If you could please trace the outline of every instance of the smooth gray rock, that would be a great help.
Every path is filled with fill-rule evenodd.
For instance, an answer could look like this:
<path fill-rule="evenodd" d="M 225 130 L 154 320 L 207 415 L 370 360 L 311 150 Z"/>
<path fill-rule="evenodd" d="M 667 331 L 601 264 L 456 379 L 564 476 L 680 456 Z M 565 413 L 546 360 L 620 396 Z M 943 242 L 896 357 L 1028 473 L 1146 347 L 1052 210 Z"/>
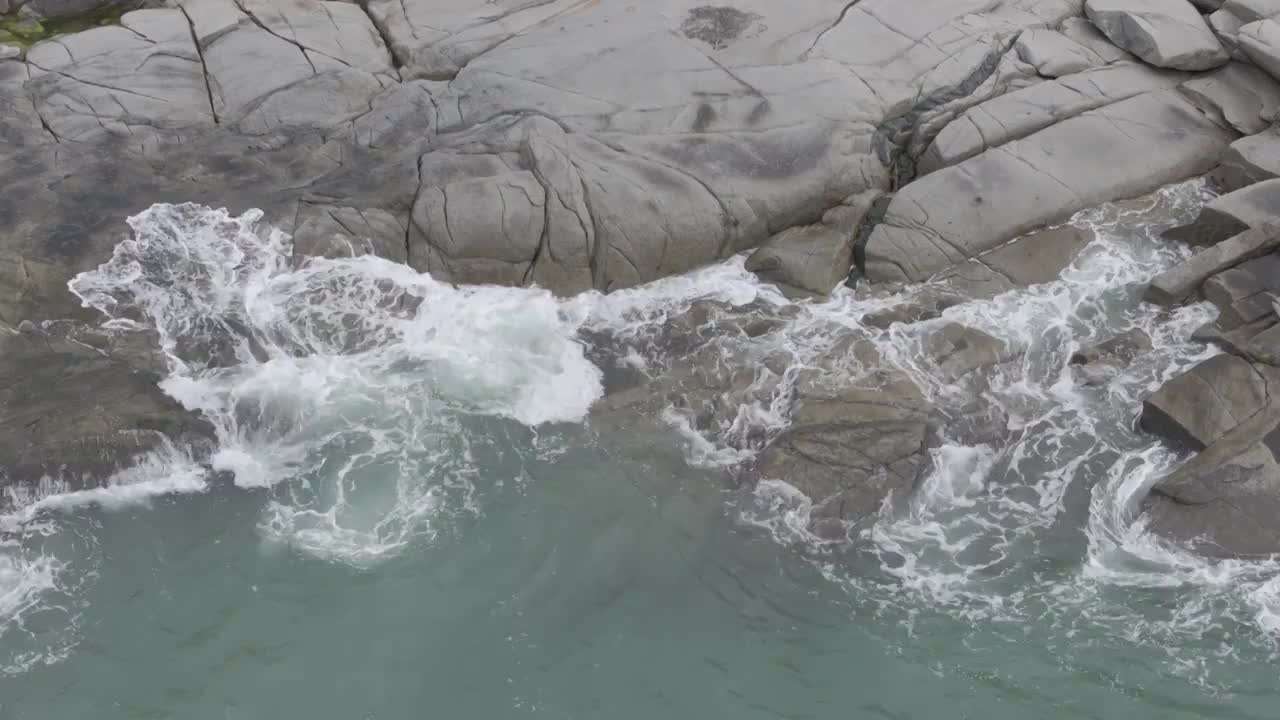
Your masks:
<path fill-rule="evenodd" d="M 1166 231 L 1165 237 L 1195 245 L 1214 245 L 1242 232 L 1249 228 L 1280 220 L 1280 178 L 1263 181 L 1214 198 L 1203 208 L 1193 223 Z"/>
<path fill-rule="evenodd" d="M 1237 40 L 1240 50 L 1255 64 L 1274 77 L 1280 78 L 1280 23 L 1271 19 L 1265 19 L 1246 24 L 1240 28 L 1237 34 Z"/>
<path fill-rule="evenodd" d="M 157 134 L 210 125 L 214 122 L 199 54 L 194 44 L 189 26 L 179 10 L 156 10 L 131 11 L 122 17 L 120 26 L 102 27 L 37 43 L 28 50 L 26 61 L 31 75 L 26 87 L 45 126 L 59 140 L 84 141 L 106 134 L 126 136 L 144 152 L 158 142 Z"/>
<path fill-rule="evenodd" d="M 1214 183 L 1229 192 L 1260 182 L 1280 177 L 1280 131 L 1272 129 L 1234 141 L 1224 155 L 1220 166 L 1213 171 L 1212 176 Z"/>
<path fill-rule="evenodd" d="M 21 48 L 14 45 L 0 44 L 0 62 L 8 60 L 14 60 L 21 59 L 24 54 Z"/>
<path fill-rule="evenodd" d="M 1199 552 L 1213 556 L 1234 557 L 1280 553 L 1280 528 L 1274 520 L 1280 513 L 1280 410 L 1273 402 L 1268 408 L 1235 427 L 1191 460 L 1156 483 L 1142 505 L 1152 531 L 1187 544 Z"/>
<path fill-rule="evenodd" d="M 1072 17 L 1060 22 L 1059 29 L 1063 35 L 1089 49 L 1108 64 L 1126 60 L 1137 61 L 1136 57 L 1130 53 L 1118 47 L 1097 29 L 1090 21 L 1083 17 Z"/>
<path fill-rule="evenodd" d="M 1267 130 L 1280 114 L 1280 83 L 1259 69 L 1243 63 L 1232 62 L 1220 68 L 1193 78 L 1181 84 L 1180 88 L 1198 107 L 1219 117 L 1227 124 L 1243 134 L 1250 135 Z"/>
<path fill-rule="evenodd" d="M 1175 90 L 1164 90 L 1144 94 L 1078 115 L 1025 138 L 993 148 L 963 162 L 925 176 L 895 194 L 883 221 L 871 233 L 866 244 L 865 274 L 874 281 L 919 281 L 1035 228 L 1061 220 L 1079 210 L 1111 200 L 1141 195 L 1164 185 L 1200 174 L 1214 166 L 1236 133 L 1213 122 Z"/>
<path fill-rule="evenodd" d="M 1177 305 L 1194 295 L 1208 278 L 1251 259 L 1268 254 L 1280 247 L 1280 225 L 1267 224 L 1244 231 L 1226 240 L 1200 251 L 1153 279 L 1143 296 L 1145 301 L 1168 307 Z"/>
<path fill-rule="evenodd" d="M 1088 18 L 1114 43 L 1150 64 L 1160 67 L 1192 71 L 1208 70 L 1227 62 L 1228 56 L 1215 36 L 1193 6 L 1185 0 L 1085 0 L 1085 10 Z"/>
<path fill-rule="evenodd" d="M 1179 448 L 1203 449 L 1264 408 L 1279 377 L 1274 370 L 1260 370 L 1246 360 L 1233 355 L 1223 354 L 1212 357 L 1166 383 L 1143 403 L 1140 425 L 1143 430 L 1166 439 Z"/>
<path fill-rule="evenodd" d="M 1275 312 L 1273 299 L 1280 295 L 1280 255 L 1273 253 L 1246 262 L 1217 274 L 1205 281 L 1202 290 L 1205 298 L 1217 306 L 1220 312 L 1216 323 L 1221 330 L 1228 331 L 1264 319 L 1270 319 Z"/>
<path fill-rule="evenodd" d="M 1187 78 L 1184 74 L 1153 69 L 1139 64 L 1124 63 L 1095 69 L 1064 77 L 1052 82 L 1044 82 L 991 99 L 964 112 L 940 132 L 918 161 L 917 165 L 922 175 L 964 161 L 988 149 L 1025 137 L 1059 122 L 1095 109 L 1154 90 L 1174 87 Z"/>
<path fill-rule="evenodd" d="M 263 0 L 181 0 L 181 10 L 190 20 L 190 31 L 200 43 L 200 58 L 208 78 L 207 92 L 214 116 L 220 123 L 237 125 L 244 132 L 258 134 L 280 127 L 326 127 L 341 123 L 369 111 L 371 98 L 395 81 L 390 58 L 375 28 L 358 6 L 339 2 L 275 3 Z"/>

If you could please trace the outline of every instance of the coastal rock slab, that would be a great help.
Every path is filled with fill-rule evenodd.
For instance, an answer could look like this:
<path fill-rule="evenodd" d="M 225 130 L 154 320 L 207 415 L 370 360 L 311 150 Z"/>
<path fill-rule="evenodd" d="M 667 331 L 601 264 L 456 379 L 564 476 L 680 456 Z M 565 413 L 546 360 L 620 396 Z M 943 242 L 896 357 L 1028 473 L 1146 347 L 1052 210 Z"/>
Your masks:
<path fill-rule="evenodd" d="M 1071 225 L 1064 225 L 1032 232 L 996 249 L 984 253 L 939 274 L 936 278 L 967 297 L 979 298 L 990 297 L 1005 291 L 1058 280 L 1063 269 L 1070 265 L 1082 249 L 1095 238 L 1091 231 Z"/>
<path fill-rule="evenodd" d="M 1214 34 L 1193 6 L 1185 0 L 1085 0 L 1085 10 L 1088 17 L 1112 42 L 1153 66 L 1203 72 L 1227 62 L 1228 56 Z"/>
<path fill-rule="evenodd" d="M 1140 195 L 1167 184 L 1199 174 L 1213 167 L 1236 133 L 1215 123 L 1174 89 L 1143 94 L 1073 117 L 1030 136 L 988 150 L 961 163 L 924 176 L 895 195 L 882 222 L 870 233 L 865 250 L 865 273 L 872 280 L 917 282 L 1036 228 L 1065 218 L 1076 211 L 1111 200 Z"/>
<path fill-rule="evenodd" d="M 374 26 L 357 5 L 339 2 L 273 3 L 266 0 L 183 0 L 181 8 L 200 47 L 199 55 L 208 78 L 207 94 L 218 122 L 234 124 L 246 133 L 262 133 L 281 126 L 331 126 L 369 111 L 371 98 L 395 81 L 391 60 Z"/>
<path fill-rule="evenodd" d="M 1224 354 L 1212 357 L 1165 384 L 1143 403 L 1140 425 L 1143 430 L 1160 436 L 1180 447 L 1198 450 L 1203 449 L 1261 410 L 1268 404 L 1273 386 L 1277 380 L 1276 373 L 1259 369 L 1244 359 L 1231 355 Z"/>
<path fill-rule="evenodd" d="M 963 161 L 986 150 L 1027 136 L 1067 119 L 1110 104 L 1154 90 L 1175 87 L 1187 77 L 1180 73 L 1157 70 L 1138 64 L 1125 63 L 1082 72 L 1051 82 L 1044 82 L 999 96 L 965 111 L 943 129 L 920 158 L 917 166 L 922 175 Z"/>
<path fill-rule="evenodd" d="M 40 42 L 31 47 L 25 59 L 31 75 L 25 87 L 46 127 L 57 140 L 83 141 L 107 133 L 126 136 L 135 135 L 134 142 L 154 142 L 156 133 L 214 124 L 200 56 L 185 17 L 179 10 L 137 10 L 122 16 L 120 26 L 101 27 Z"/>
<path fill-rule="evenodd" d="M 1250 228 L 1276 221 L 1280 204 L 1280 179 L 1271 179 L 1244 187 L 1213 199 L 1201 210 L 1196 220 L 1189 225 L 1171 229 L 1163 236 L 1195 245 L 1215 245 Z"/>
<path fill-rule="evenodd" d="M 1144 294 L 1145 301 L 1170 308 L 1193 296 L 1208 278 L 1251 259 L 1271 253 L 1280 247 L 1280 226 L 1269 224 L 1249 229 L 1193 255 L 1153 279 Z"/>
<path fill-rule="evenodd" d="M 159 375 L 102 352 L 81 342 L 32 332 L 0 333 L 0 403 L 0 485 L 3 481 L 33 483 L 45 478 L 67 483 L 71 489 L 89 488 L 129 465 L 137 456 L 169 446 L 183 448 L 206 446 L 212 440 L 212 428 L 162 392 L 157 385 Z"/>
<path fill-rule="evenodd" d="M 1280 84 L 1264 72 L 1253 66 L 1237 62 L 1232 62 L 1218 69 L 1191 79 L 1181 84 L 1180 89 L 1202 109 L 1221 118 L 1224 123 L 1247 135 L 1264 132 L 1280 114 Z"/>

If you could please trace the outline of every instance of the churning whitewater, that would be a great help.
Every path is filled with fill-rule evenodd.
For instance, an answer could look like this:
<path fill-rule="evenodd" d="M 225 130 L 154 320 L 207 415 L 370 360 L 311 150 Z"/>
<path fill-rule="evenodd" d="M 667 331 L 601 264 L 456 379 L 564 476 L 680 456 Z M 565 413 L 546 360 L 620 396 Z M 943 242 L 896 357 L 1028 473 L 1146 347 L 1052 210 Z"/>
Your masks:
<path fill-rule="evenodd" d="M 961 419 L 979 398 L 1004 428 L 998 439 L 975 438 L 963 422 L 943 428 L 930 471 L 912 497 L 890 497 L 873 524 L 850 525 L 843 536 L 811 532 L 815 499 L 775 477 L 724 494 L 724 505 L 738 526 L 794 549 L 846 597 L 851 616 L 876 618 L 887 644 L 904 654 L 930 633 L 955 633 L 954 658 L 1027 642 L 1061 666 L 1087 670 L 1118 654 L 1147 675 L 1113 680 L 1122 689 L 1170 675 L 1225 694 L 1264 686 L 1280 626 L 1280 565 L 1272 561 L 1206 560 L 1147 533 L 1136 504 L 1153 481 L 1185 460 L 1133 429 L 1141 398 L 1176 373 L 1216 352 L 1190 338 L 1214 313 L 1204 304 L 1167 312 L 1138 302 L 1142 284 L 1187 252 L 1158 239 L 1161 230 L 1193 216 L 1208 196 L 1198 184 L 1184 184 L 1138 201 L 1086 211 L 1071 221 L 1096 235 L 1059 280 L 948 308 L 938 319 L 873 328 L 862 319 L 933 291 L 929 283 L 876 293 L 845 288 L 823 301 L 790 300 L 743 269 L 742 258 L 635 289 L 560 299 L 543 290 L 453 286 L 378 257 L 295 259 L 289 238 L 252 210 L 239 217 L 196 205 L 157 205 L 129 220 L 133 233 L 105 264 L 72 280 L 71 291 L 104 315 L 108 333 L 155 332 L 169 366 L 163 390 L 213 423 L 217 441 L 206 462 L 197 449 L 171 447 L 91 490 L 68 492 L 58 478 L 46 478 L 30 492 L 11 486 L 0 535 L 0 672 L 19 674 L 73 655 L 88 608 L 85 591 L 104 571 L 93 526 L 81 520 L 90 509 L 135 508 L 163 495 L 217 493 L 222 478 L 264 498 L 255 524 L 262 544 L 365 571 L 438 542 L 458 518 L 484 516 L 495 484 L 531 481 L 505 458 L 507 444 L 525 445 L 548 462 L 611 431 L 603 403 L 606 373 L 624 371 L 651 379 L 686 371 L 691 349 L 663 341 L 670 325 L 698 303 L 715 303 L 697 352 L 726 377 L 747 372 L 749 380 L 726 389 L 721 412 L 710 421 L 677 404 L 664 404 L 654 419 L 683 443 L 689 467 L 731 475 L 785 428 L 798 377 L 816 370 L 829 385 L 873 384 L 877 368 L 844 351 L 852 340 L 872 344 L 880 361 L 905 371 L 942 414 Z M 955 378 L 929 360 L 932 334 L 952 322 L 983 330 L 1012 350 L 989 376 Z M 1151 338 L 1151 346 L 1105 384 L 1081 385 L 1069 360 L 1079 348 L 1136 328 Z M 774 322 L 765 333 L 730 331 L 757 316 Z"/>

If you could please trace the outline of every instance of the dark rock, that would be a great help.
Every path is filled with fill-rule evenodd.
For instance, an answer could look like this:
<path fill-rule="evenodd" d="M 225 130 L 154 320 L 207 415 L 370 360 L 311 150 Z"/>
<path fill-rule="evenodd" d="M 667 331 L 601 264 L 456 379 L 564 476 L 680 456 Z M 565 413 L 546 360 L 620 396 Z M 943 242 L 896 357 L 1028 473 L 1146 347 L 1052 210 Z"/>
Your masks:
<path fill-rule="evenodd" d="M 111 352 L 33 330 L 10 334 L 0 333 L 0 428 L 0 477 L 10 482 L 35 483 L 45 476 L 66 482 L 73 489 L 97 485 L 141 455 L 169 444 L 179 448 L 208 448 L 213 436 L 213 427 L 165 395 L 157 386 L 160 376 L 152 368 L 155 352 L 144 346 L 122 353 L 119 345 Z"/>
<path fill-rule="evenodd" d="M 1133 359 L 1152 348 L 1152 343 L 1148 334 L 1139 328 L 1134 329 L 1080 349 L 1073 353 L 1069 361 L 1073 374 L 1080 383 L 1086 385 L 1096 385 L 1106 383 L 1129 365 Z"/>
<path fill-rule="evenodd" d="M 747 471 L 746 478 L 752 482 L 761 479 L 783 480 L 807 494 L 814 502 L 813 518 L 817 523 L 828 517 L 855 524 L 873 517 L 887 498 L 903 503 L 928 465 L 927 445 L 930 407 L 915 384 L 903 374 L 890 374 L 876 378 L 866 387 L 830 389 L 823 387 L 816 377 L 808 376 L 799 383 L 790 425 L 764 449 L 755 465 Z"/>

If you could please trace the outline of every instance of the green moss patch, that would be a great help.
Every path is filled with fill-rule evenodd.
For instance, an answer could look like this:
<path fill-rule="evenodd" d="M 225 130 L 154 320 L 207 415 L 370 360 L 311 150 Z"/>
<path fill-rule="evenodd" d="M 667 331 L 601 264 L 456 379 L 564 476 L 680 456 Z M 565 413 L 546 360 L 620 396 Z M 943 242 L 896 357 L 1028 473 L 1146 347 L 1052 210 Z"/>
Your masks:
<path fill-rule="evenodd" d="M 117 25 L 127 8 L 121 5 L 109 4 L 81 14 L 42 20 L 38 21 L 32 18 L 22 17 L 15 13 L 0 16 L 0 43 L 16 45 L 25 49 L 35 43 L 58 35 L 74 33 L 100 26 Z"/>

